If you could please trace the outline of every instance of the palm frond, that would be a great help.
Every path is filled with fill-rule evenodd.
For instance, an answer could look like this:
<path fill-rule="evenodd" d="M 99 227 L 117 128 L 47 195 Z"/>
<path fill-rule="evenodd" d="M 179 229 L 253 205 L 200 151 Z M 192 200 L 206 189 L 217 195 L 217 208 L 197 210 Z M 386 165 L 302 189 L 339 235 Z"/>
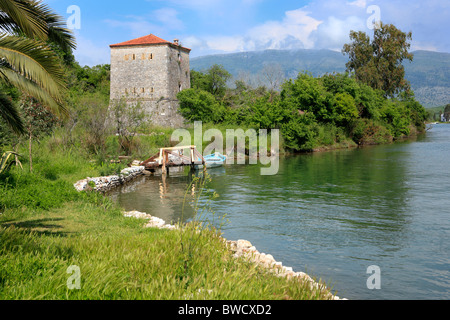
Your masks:
<path fill-rule="evenodd" d="M 76 49 L 76 40 L 71 30 L 67 29 L 65 26 L 66 22 L 58 15 L 53 13 L 50 13 L 43 17 L 44 21 L 48 24 L 48 41 L 49 41 L 61 47 L 66 53 L 69 49 Z"/>
<path fill-rule="evenodd" d="M 75 49 L 76 47 L 76 42 L 74 37 L 71 31 L 65 27 L 66 23 L 63 17 L 53 12 L 52 9 L 45 4 L 41 1 L 27 0 L 16 0 L 21 2 L 25 6 L 28 8 L 29 12 L 33 13 L 36 19 L 41 19 L 45 24 L 48 37 L 48 41 L 52 42 L 59 46 L 67 52 L 68 48 Z M 47 40 L 47 39 L 40 39 L 43 40 Z"/>
<path fill-rule="evenodd" d="M 65 90 L 65 85 L 64 72 L 53 51 L 43 42 L 19 37 L 0 35 L 0 57 L 10 65 L 10 69 L 29 80 L 34 82 L 45 90 L 57 100 L 61 100 L 61 92 Z"/>
<path fill-rule="evenodd" d="M 76 47 L 75 39 L 71 31 L 64 27 L 65 22 L 63 18 L 52 11 L 52 9 L 40 0 L 0 0 L 0 80 L 16 87 L 20 90 L 34 97 L 58 115 L 67 113 L 62 100 L 66 90 L 64 71 L 57 56 L 47 43 L 55 44 L 67 53 Z M 13 126 L 15 120 L 18 125 L 17 110 L 13 110 L 10 105 L 4 102 L 5 106 L 1 106 L 0 115 Z"/>
<path fill-rule="evenodd" d="M 30 0 L 0 0 L 0 14 L 3 20 L 0 25 L 0 29 L 6 32 L 17 31 L 19 30 L 25 34 L 28 38 L 37 38 L 45 41 L 48 37 L 48 27 L 45 22 L 45 21 L 40 18 L 36 10 L 39 10 L 40 6 L 40 1 Z"/>
<path fill-rule="evenodd" d="M 38 85 L 34 82 L 22 76 L 10 69 L 6 68 L 0 68 L 0 80 L 4 81 L 35 98 L 48 108 L 55 114 L 59 116 L 63 115 L 64 116 L 69 114 L 63 103 L 62 100 L 56 99 L 47 91 Z"/>
<path fill-rule="evenodd" d="M 0 93 L 0 117 L 2 117 L 8 125 L 15 133 L 20 134 L 25 132 L 24 128 L 23 123 L 16 106 L 13 102 L 8 96 L 1 92 Z"/>

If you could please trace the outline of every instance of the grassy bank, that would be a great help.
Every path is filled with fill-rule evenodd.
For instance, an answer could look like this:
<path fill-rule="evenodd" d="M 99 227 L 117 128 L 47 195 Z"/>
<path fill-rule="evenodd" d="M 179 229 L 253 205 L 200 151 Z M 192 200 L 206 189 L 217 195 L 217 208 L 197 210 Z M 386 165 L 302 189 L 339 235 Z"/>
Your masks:
<path fill-rule="evenodd" d="M 69 152 L 55 147 L 54 140 L 50 139 L 40 144 L 34 159 L 34 172 L 29 174 L 27 161 L 23 159 L 24 170 L 14 167 L 0 178 L 0 299 L 205 299 L 241 300 L 246 299 L 325 299 L 325 293 L 311 291 L 307 285 L 296 280 L 280 278 L 253 264 L 234 258 L 216 232 L 206 230 L 198 235 L 193 228 L 183 231 L 167 231 L 143 228 L 143 221 L 124 217 L 121 209 L 109 199 L 97 193 L 76 193 L 72 183 L 84 177 L 101 175 L 102 171 L 111 170 L 108 165 L 97 162 L 73 150 Z M 69 267 L 74 265 L 80 267 L 81 289 L 70 290 L 66 285 L 72 274 L 67 273 Z M 52 147 L 53 153 L 47 152 Z"/>

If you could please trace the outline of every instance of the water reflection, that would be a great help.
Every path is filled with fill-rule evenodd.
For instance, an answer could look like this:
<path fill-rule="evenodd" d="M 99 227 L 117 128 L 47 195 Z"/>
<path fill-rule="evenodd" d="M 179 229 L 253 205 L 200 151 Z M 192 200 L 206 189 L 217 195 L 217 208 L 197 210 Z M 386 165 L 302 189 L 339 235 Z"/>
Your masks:
<path fill-rule="evenodd" d="M 186 221 L 193 218 L 194 214 L 194 210 L 189 204 L 194 197 L 196 191 L 194 184 L 188 191 L 187 188 L 192 180 L 193 176 L 188 174 L 168 177 L 162 176 L 143 176 L 126 185 L 112 191 L 108 194 L 112 199 L 120 203 L 124 210 L 129 211 L 135 210 L 153 215 L 163 219 L 168 223 L 176 223 L 182 220 Z M 186 199 L 186 205 L 183 206 L 184 199 Z"/>

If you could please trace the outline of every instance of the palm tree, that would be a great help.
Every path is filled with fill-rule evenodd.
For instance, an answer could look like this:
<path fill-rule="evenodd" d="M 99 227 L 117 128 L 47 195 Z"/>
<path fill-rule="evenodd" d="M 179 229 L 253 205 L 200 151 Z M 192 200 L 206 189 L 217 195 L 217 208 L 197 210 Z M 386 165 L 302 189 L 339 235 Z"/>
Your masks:
<path fill-rule="evenodd" d="M 75 39 L 70 31 L 64 27 L 64 21 L 60 16 L 52 12 L 50 8 L 39 0 L 0 0 L 0 83 L 14 86 L 25 93 L 37 99 L 58 115 L 67 114 L 63 101 L 63 96 L 66 89 L 63 69 L 54 51 L 50 48 L 49 43 L 55 44 L 65 51 L 75 48 Z M 19 113 L 14 104 L 5 94 L 0 92 L 0 115 L 16 133 L 22 133 L 24 129 Z"/>

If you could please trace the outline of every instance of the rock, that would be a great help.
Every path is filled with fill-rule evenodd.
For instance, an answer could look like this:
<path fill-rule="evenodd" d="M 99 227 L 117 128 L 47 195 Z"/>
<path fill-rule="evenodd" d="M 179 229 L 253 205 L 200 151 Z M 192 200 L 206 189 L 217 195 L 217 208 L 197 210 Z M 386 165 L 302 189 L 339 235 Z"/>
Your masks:
<path fill-rule="evenodd" d="M 123 215 L 126 217 L 133 217 L 139 219 L 149 219 L 153 218 L 149 215 L 148 214 L 136 211 L 130 211 L 132 212 L 127 212 Z"/>
<path fill-rule="evenodd" d="M 75 189 L 80 192 L 86 190 L 90 182 L 91 182 L 95 185 L 94 190 L 102 192 L 107 191 L 122 184 L 122 183 L 127 182 L 136 177 L 144 173 L 145 167 L 141 166 L 135 166 L 130 168 L 127 168 L 121 171 L 120 175 L 109 176 L 105 177 L 88 178 L 80 181 L 74 184 Z"/>
<path fill-rule="evenodd" d="M 252 247 L 252 245 L 249 241 L 243 240 L 238 240 L 237 242 L 237 246 L 238 250 L 248 249 Z"/>
<path fill-rule="evenodd" d="M 78 182 L 74 184 L 75 189 L 80 192 L 85 190 L 88 184 L 88 179 L 83 179 L 85 180 L 78 181 Z"/>
<path fill-rule="evenodd" d="M 291 267 L 283 267 L 284 272 L 293 272 L 293 268 Z"/>
<path fill-rule="evenodd" d="M 274 266 L 276 269 L 282 269 L 283 268 L 282 263 L 282 262 L 276 262 Z"/>
<path fill-rule="evenodd" d="M 134 160 L 131 164 L 132 167 L 139 167 L 142 162 L 143 161 L 138 160 Z"/>

